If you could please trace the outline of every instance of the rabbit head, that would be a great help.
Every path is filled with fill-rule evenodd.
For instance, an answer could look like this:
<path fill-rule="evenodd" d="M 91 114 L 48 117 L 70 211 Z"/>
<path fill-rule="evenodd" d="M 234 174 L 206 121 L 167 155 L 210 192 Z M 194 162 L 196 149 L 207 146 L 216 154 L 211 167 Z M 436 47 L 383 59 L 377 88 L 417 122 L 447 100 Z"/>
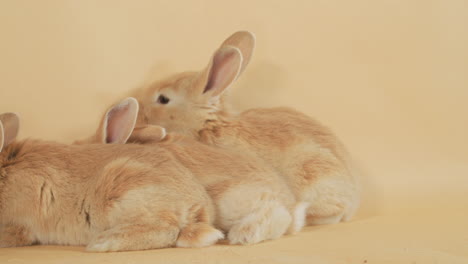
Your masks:
<path fill-rule="evenodd" d="M 223 96 L 230 86 L 239 76 L 249 63 L 255 44 L 255 37 L 250 32 L 240 31 L 228 37 L 214 53 L 205 69 L 199 72 L 188 72 L 177 74 L 162 81 L 158 81 L 147 87 L 137 90 L 133 94 L 138 100 L 140 104 L 140 113 L 138 117 L 138 124 L 150 124 L 164 126 L 168 131 L 195 135 L 204 125 L 206 121 L 218 119 L 224 108 Z"/>

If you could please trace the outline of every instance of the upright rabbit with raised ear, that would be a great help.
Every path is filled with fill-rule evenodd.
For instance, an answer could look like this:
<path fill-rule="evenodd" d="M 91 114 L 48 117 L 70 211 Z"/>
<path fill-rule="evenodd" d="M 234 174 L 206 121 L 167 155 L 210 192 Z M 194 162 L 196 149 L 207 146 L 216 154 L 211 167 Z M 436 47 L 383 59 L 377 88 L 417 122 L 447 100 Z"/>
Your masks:
<path fill-rule="evenodd" d="M 240 31 L 229 37 L 214 54 L 205 69 L 200 72 L 187 72 L 178 74 L 133 92 L 141 106 L 138 125 L 150 124 L 161 125 L 171 132 L 182 133 L 203 142 L 246 153 L 256 154 L 272 166 L 282 175 L 298 200 L 307 206 L 308 224 L 325 224 L 348 220 L 352 217 L 359 205 L 359 190 L 357 176 L 350 157 L 342 144 L 330 130 L 313 119 L 293 109 L 285 108 L 252 109 L 239 114 L 230 111 L 226 104 L 225 92 L 245 69 L 251 58 L 255 42 L 254 36 L 250 32 Z"/>
<path fill-rule="evenodd" d="M 26 246 L 36 244 L 75 245 L 87 245 L 87 251 L 118 251 L 151 249 L 175 246 L 186 246 L 197 247 L 211 245 L 224 235 L 211 225 L 214 217 L 214 212 L 211 200 L 202 186 L 195 181 L 191 173 L 178 163 L 171 154 L 162 149 L 150 148 L 137 145 L 108 145 L 102 144 L 68 145 L 45 141 L 33 140 L 15 141 L 19 128 L 19 117 L 11 112 L 0 115 L 0 247 Z"/>
<path fill-rule="evenodd" d="M 301 229 L 304 225 L 305 209 L 302 205 L 297 206 L 294 196 L 282 179 L 273 169 L 255 156 L 204 144 L 185 136 L 172 133 L 166 134 L 164 128 L 157 126 L 149 126 L 137 127 L 133 132 L 133 127 L 137 118 L 137 113 L 120 106 L 125 105 L 135 105 L 129 108 L 137 109 L 138 102 L 133 98 L 128 98 L 109 109 L 104 116 L 95 135 L 79 143 L 125 143 L 132 132 L 129 142 L 144 144 L 152 148 L 163 149 L 169 152 L 184 166 L 193 173 L 212 198 L 216 211 L 215 227 L 227 232 L 227 238 L 231 244 L 249 244 L 277 238 L 286 233 L 292 233 Z M 113 116 L 120 116 L 121 120 L 116 120 Z M 111 130 L 114 136 L 110 136 L 109 129 Z"/>

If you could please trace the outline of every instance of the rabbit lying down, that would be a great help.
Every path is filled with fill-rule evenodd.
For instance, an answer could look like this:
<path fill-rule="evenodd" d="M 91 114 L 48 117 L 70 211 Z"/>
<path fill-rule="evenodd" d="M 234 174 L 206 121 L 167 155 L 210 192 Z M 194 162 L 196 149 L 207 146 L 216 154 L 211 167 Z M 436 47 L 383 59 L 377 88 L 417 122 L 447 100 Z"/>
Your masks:
<path fill-rule="evenodd" d="M 228 37 L 215 52 L 204 69 L 199 72 L 184 72 L 156 82 L 134 91 L 130 94 L 137 99 L 140 105 L 140 111 L 137 122 L 137 127 L 148 125 L 159 125 L 165 127 L 167 131 L 180 133 L 204 143 L 217 146 L 260 158 L 281 175 L 298 202 L 307 208 L 307 224 L 329 224 L 349 220 L 355 213 L 359 206 L 360 191 L 357 171 L 350 156 L 341 142 L 330 130 L 315 120 L 291 108 L 254 108 L 238 114 L 227 107 L 228 98 L 226 92 L 248 65 L 253 53 L 255 38 L 250 32 L 240 31 Z"/>
<path fill-rule="evenodd" d="M 216 213 L 215 227 L 225 231 L 230 244 L 249 244 L 277 238 L 287 233 L 293 233 L 303 228 L 305 216 L 305 209 L 297 206 L 295 199 L 282 178 L 269 166 L 254 156 L 212 146 L 204 144 L 190 138 L 172 133 L 166 135 L 164 128 L 157 126 L 134 127 L 138 114 L 138 102 L 133 98 L 127 98 L 109 109 L 103 117 L 96 134 L 87 139 L 75 142 L 79 144 L 94 143 L 123 143 L 130 142 L 144 144 L 152 148 L 169 152 L 175 157 L 180 164 L 192 172 L 195 177 L 206 189 L 213 201 Z M 128 148 L 134 144 L 127 144 Z"/>
<path fill-rule="evenodd" d="M 119 251 L 153 249 L 176 246 L 191 247 L 199 247 L 211 245 L 223 237 L 223 233 L 213 227 L 214 211 L 211 200 L 203 188 L 194 178 L 191 172 L 183 166 L 164 148 L 150 148 L 139 145 L 99 144 L 69 145 L 46 141 L 32 140 L 15 141 L 19 128 L 19 117 L 12 113 L 3 113 L 0 117 L 0 247 L 26 246 L 36 244 L 73 245 L 86 245 L 88 251 Z"/>

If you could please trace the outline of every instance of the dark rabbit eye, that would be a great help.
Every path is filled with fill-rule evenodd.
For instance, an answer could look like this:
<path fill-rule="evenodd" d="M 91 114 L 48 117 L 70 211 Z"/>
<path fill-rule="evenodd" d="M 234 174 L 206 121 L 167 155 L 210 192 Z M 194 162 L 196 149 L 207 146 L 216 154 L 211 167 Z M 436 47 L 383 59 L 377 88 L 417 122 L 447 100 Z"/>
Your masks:
<path fill-rule="evenodd" d="M 161 104 L 165 104 L 169 103 L 170 99 L 163 95 L 160 95 L 157 100 L 157 102 Z"/>

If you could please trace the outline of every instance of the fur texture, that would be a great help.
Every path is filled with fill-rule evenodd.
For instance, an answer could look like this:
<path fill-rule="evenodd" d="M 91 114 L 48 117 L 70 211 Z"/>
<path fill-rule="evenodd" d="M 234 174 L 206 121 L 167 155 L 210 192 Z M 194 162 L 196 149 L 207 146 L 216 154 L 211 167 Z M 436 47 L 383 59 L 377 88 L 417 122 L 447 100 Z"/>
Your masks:
<path fill-rule="evenodd" d="M 255 39 L 250 32 L 236 32 L 224 42 L 211 58 L 206 68 L 202 71 L 181 73 L 160 81 L 155 82 L 149 86 L 133 91 L 132 95 L 140 102 L 140 108 L 137 126 L 158 125 L 165 127 L 169 133 L 174 132 L 181 133 L 199 141 L 262 159 L 281 175 L 302 207 L 306 207 L 308 224 L 325 224 L 348 220 L 353 216 L 359 205 L 359 186 L 356 172 L 350 157 L 343 145 L 330 130 L 315 120 L 291 108 L 252 109 L 239 114 L 230 110 L 226 103 L 226 91 L 248 64 L 252 55 Z"/>
<path fill-rule="evenodd" d="M 178 163 L 171 153 L 163 149 L 152 148 L 136 145 L 107 145 L 103 144 L 69 145 L 36 140 L 15 141 L 18 129 L 18 118 L 15 114 L 7 113 L 0 116 L 0 188 L 0 247 L 26 246 L 36 244 L 75 245 L 86 245 L 88 251 L 118 251 L 151 249 L 182 245 L 186 247 L 206 246 L 214 243 L 224 235 L 212 226 L 214 211 L 211 200 L 203 188 L 193 177 L 192 173 Z"/>
<path fill-rule="evenodd" d="M 249 244 L 277 238 L 286 233 L 299 230 L 302 226 L 295 226 L 303 221 L 305 215 L 301 215 L 301 220 L 297 221 L 293 215 L 296 211 L 294 196 L 286 186 L 285 182 L 271 167 L 266 165 L 254 155 L 246 153 L 242 154 L 238 152 L 207 145 L 184 136 L 172 133 L 167 135 L 162 127 L 156 126 L 137 127 L 128 141 L 132 143 L 144 144 L 156 149 L 164 150 L 170 153 L 186 168 L 191 171 L 196 178 L 205 188 L 215 204 L 216 214 L 215 226 L 226 232 L 231 244 Z M 126 125 L 114 127 L 113 122 L 124 124 L 120 120 L 110 119 L 108 113 L 116 113 L 124 120 L 138 119 L 136 113 L 118 107 L 123 103 L 118 103 L 107 111 L 95 135 L 81 142 L 92 142 L 92 140 L 104 140 L 108 138 L 107 134 L 121 134 L 128 138 L 120 131 L 113 131 L 117 129 L 126 129 Z M 137 104 L 135 99 L 127 98 L 123 102 L 130 101 Z M 126 140 L 108 143 L 125 143 Z M 134 125 L 134 120 L 129 123 Z"/>

